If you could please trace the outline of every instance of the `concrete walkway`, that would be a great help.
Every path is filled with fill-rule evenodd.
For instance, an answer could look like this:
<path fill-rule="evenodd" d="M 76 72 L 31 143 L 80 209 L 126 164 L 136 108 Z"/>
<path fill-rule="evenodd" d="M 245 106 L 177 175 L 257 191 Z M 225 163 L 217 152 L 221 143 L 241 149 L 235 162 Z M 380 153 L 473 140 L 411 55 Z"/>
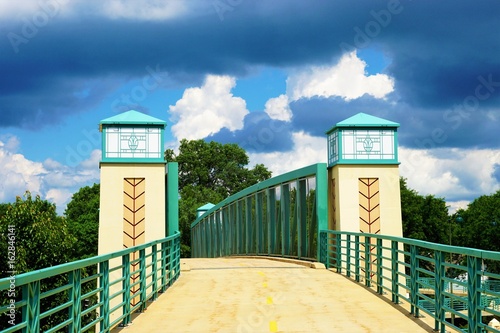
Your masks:
<path fill-rule="evenodd" d="M 431 332 L 432 328 L 421 321 L 415 319 L 404 310 L 377 296 L 371 291 L 340 275 L 324 269 L 314 269 L 294 264 L 265 259 L 227 258 L 217 259 L 182 259 L 184 267 L 190 266 L 190 271 L 182 271 L 178 281 L 154 302 L 150 304 L 145 312 L 134 316 L 132 324 L 125 328 L 116 329 L 112 332 L 130 333 L 161 332 L 194 332 L 198 333 L 211 332 L 249 333 L 262 332 L 309 332 Z"/>

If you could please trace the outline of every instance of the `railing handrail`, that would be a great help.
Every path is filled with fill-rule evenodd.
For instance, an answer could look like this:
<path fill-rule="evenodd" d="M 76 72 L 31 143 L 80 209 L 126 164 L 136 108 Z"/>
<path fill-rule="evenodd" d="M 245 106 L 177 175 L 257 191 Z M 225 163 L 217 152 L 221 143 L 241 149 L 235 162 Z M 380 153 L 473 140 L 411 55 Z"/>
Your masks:
<path fill-rule="evenodd" d="M 479 333 L 485 331 L 500 332 L 500 330 L 488 327 L 482 320 L 483 315 L 500 316 L 500 290 L 491 287 L 486 281 L 492 280 L 491 285 L 496 285 L 500 280 L 500 272 L 484 270 L 484 259 L 500 262 L 500 252 L 434 243 L 407 238 L 367 233 L 329 230 L 321 230 L 320 235 L 321 249 L 320 260 L 328 268 L 332 268 L 359 283 L 363 281 L 366 287 L 374 287 L 379 295 L 389 294 L 395 304 L 399 304 L 404 299 L 410 307 L 410 313 L 416 317 L 420 316 L 420 311 L 427 313 L 434 321 L 434 330 L 444 332 L 447 326 L 458 331 L 464 331 L 454 317 L 467 321 L 467 332 Z M 465 280 L 456 280 L 455 276 L 464 274 Z M 466 296 L 456 294 L 457 291 L 464 292 Z M 449 315 L 450 321 L 445 317 Z"/>
<path fill-rule="evenodd" d="M 326 163 L 317 163 L 304 167 L 276 176 L 253 185 L 238 192 L 226 198 L 220 202 L 200 216 L 191 224 L 191 228 L 195 227 L 195 226 L 207 216 L 216 211 L 222 207 L 238 200 L 247 196 L 252 193 L 285 183 L 317 173 L 318 168 L 322 167 L 326 169 Z"/>
<path fill-rule="evenodd" d="M 324 232 L 330 234 L 335 234 L 339 233 L 344 235 L 359 236 L 364 236 L 373 237 L 381 239 L 394 241 L 403 242 L 409 245 L 413 245 L 422 247 L 426 247 L 430 249 L 450 253 L 457 253 L 474 256 L 475 257 L 485 259 L 492 259 L 499 260 L 499 252 L 478 249 L 444 244 L 434 243 L 426 241 L 409 238 L 385 235 L 344 231 L 323 230 L 319 232 Z"/>
<path fill-rule="evenodd" d="M 164 238 L 139 245 L 118 251 L 89 258 L 79 260 L 41 269 L 28 272 L 17 275 L 15 275 L 16 284 L 21 285 L 44 279 L 53 276 L 62 274 L 80 268 L 100 263 L 101 262 L 120 257 L 129 253 L 135 252 L 149 247 L 153 245 L 162 243 L 174 239 L 181 233 L 177 230 L 175 234 Z M 11 279 L 9 276 L 4 278 L 0 279 L 0 291 L 9 288 Z"/>

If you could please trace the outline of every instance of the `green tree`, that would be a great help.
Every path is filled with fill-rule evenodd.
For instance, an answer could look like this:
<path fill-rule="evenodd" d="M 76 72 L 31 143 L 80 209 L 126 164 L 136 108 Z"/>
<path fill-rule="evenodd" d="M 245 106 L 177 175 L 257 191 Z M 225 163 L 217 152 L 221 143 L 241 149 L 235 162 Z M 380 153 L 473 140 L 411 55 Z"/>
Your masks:
<path fill-rule="evenodd" d="M 10 206 L 10 204 L 6 203 L 0 203 L 0 220 L 5 214 Z"/>
<path fill-rule="evenodd" d="M 165 151 L 165 160 L 179 162 L 179 187 L 180 191 L 179 214 L 179 225 L 181 233 L 182 256 L 190 256 L 190 225 L 196 218 L 196 209 L 209 202 L 217 203 L 227 197 L 242 190 L 247 187 L 271 177 L 271 173 L 263 164 L 258 164 L 252 169 L 247 168 L 249 159 L 244 149 L 235 144 L 223 144 L 215 142 L 206 142 L 202 140 L 188 140 L 182 139 L 177 156 L 171 148 Z"/>
<path fill-rule="evenodd" d="M 71 200 L 68 204 L 64 214 L 66 216 L 70 233 L 77 239 L 72 255 L 75 260 L 89 257 L 96 256 L 98 252 L 99 207 L 100 189 L 99 184 L 94 184 L 91 186 L 86 186 L 81 188 L 73 195 Z"/>
<path fill-rule="evenodd" d="M 15 268 L 18 274 L 27 272 L 64 263 L 70 260 L 70 253 L 75 241 L 69 232 L 66 221 L 63 217 L 57 216 L 55 205 L 45 200 L 42 200 L 38 195 L 33 198 L 30 192 L 26 191 L 24 199 L 18 196 L 13 204 L 10 204 L 4 215 L 0 217 L 0 243 L 2 253 L 7 253 L 7 235 L 9 229 L 14 230 L 15 236 L 15 245 L 16 251 Z M 2 261 L 1 268 L 1 277 L 10 276 L 6 273 L 7 267 L 6 260 L 6 256 L 0 256 Z"/>
<path fill-rule="evenodd" d="M 69 232 L 65 219 L 57 215 L 55 205 L 37 196 L 33 197 L 30 192 L 25 192 L 24 199 L 18 196 L 13 204 L 9 204 L 4 214 L 0 215 L 0 250 L 3 255 L 0 258 L 0 277 L 6 277 L 56 265 L 64 263 L 71 259 L 70 253 L 75 240 Z M 59 293 L 43 299 L 40 304 L 40 310 L 45 311 L 63 303 L 67 299 L 66 290 Z M 41 329 L 44 331 L 67 317 L 67 310 L 63 315 L 56 313 L 44 318 L 41 322 Z M 58 276 L 42 280 L 40 287 L 41 292 L 53 289 L 65 283 L 62 277 Z M 16 290 L 18 300 L 22 290 Z M 5 304 L 4 294 L 0 301 Z M 1 329 L 5 321 L 0 324 Z M 21 318 L 20 313 L 16 318 Z"/>
<path fill-rule="evenodd" d="M 432 195 L 423 196 L 414 190 L 407 187 L 406 179 L 400 177 L 401 207 L 402 212 L 403 232 L 404 237 L 423 240 L 431 242 L 449 244 L 450 224 L 450 219 L 445 200 L 441 198 L 437 198 Z"/>
<path fill-rule="evenodd" d="M 468 205 L 467 209 L 459 211 L 463 219 L 460 237 L 463 246 L 493 251 L 500 251 L 500 190 L 490 195 L 484 195 L 477 198 Z M 500 272 L 500 263 L 497 261 L 485 261 L 486 269 L 493 272 Z"/>

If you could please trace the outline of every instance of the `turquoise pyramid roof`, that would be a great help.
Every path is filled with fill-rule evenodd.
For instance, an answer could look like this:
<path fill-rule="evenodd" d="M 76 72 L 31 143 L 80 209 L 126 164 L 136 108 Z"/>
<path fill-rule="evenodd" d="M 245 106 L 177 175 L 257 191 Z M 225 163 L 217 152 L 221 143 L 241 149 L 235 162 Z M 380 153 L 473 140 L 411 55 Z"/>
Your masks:
<path fill-rule="evenodd" d="M 162 120 L 145 114 L 134 110 L 124 112 L 112 117 L 107 118 L 103 120 L 101 120 L 100 124 L 138 124 L 142 125 L 146 124 L 161 125 L 165 126 L 166 122 Z"/>
<path fill-rule="evenodd" d="M 197 211 L 203 210 L 201 211 L 207 211 L 215 206 L 215 205 L 211 203 L 208 203 L 198 208 Z"/>
<path fill-rule="evenodd" d="M 326 133 L 332 132 L 335 128 L 358 127 L 388 127 L 395 128 L 401 125 L 398 123 L 394 122 L 367 114 L 363 113 L 359 113 L 338 123 Z"/>

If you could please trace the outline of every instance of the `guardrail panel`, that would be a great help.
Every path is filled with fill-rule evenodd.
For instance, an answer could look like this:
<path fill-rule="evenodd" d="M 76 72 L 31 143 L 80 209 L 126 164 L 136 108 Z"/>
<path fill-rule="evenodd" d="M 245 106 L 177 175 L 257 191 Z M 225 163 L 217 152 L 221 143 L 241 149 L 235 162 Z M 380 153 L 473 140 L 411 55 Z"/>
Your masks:
<path fill-rule="evenodd" d="M 18 275 L 14 278 L 0 278 L 0 294 L 7 295 L 10 290 L 17 291 L 10 299 L 5 297 L 0 300 L 0 316 L 5 317 L 12 314 L 12 321 L 0 322 L 0 331 L 5 332 L 60 332 L 83 332 L 91 330 L 98 332 L 109 332 L 111 328 L 121 323 L 127 325 L 130 321 L 130 315 L 136 309 L 143 310 L 149 300 L 155 298 L 158 292 L 163 292 L 180 274 L 180 235 L 177 231 L 176 235 L 112 253 L 60 265 Z M 131 295 L 131 276 L 139 273 L 140 279 L 134 283 L 139 286 L 140 293 Z M 140 265 L 135 272 L 131 268 L 131 253 L 139 253 L 139 257 L 134 260 Z M 132 307 L 130 302 L 133 297 L 139 301 Z M 161 251 L 156 250 L 158 245 L 161 245 Z M 13 287 L 11 287 L 11 281 L 15 281 Z M 158 263 L 163 266 L 157 268 Z M 113 314 L 116 318 L 111 320 Z M 162 258 L 157 258 L 158 253 Z"/>
<path fill-rule="evenodd" d="M 463 332 L 500 332 L 482 322 L 485 316 L 500 316 L 500 273 L 484 271 L 483 259 L 500 261 L 500 253 L 432 243 L 411 239 L 383 235 L 325 230 L 321 232 L 321 260 L 328 268 L 332 268 L 356 281 L 372 287 L 380 294 L 382 289 L 390 290 L 392 300 L 396 305 L 403 299 L 410 303 L 410 313 L 419 318 L 421 310 L 434 319 L 434 330 L 444 332 L 450 328 Z M 370 243 L 377 248 L 372 254 L 366 252 Z M 375 252 L 377 264 L 375 270 L 371 268 Z M 350 273 L 354 262 L 354 276 Z M 364 245 L 362 250 L 360 245 Z"/>

